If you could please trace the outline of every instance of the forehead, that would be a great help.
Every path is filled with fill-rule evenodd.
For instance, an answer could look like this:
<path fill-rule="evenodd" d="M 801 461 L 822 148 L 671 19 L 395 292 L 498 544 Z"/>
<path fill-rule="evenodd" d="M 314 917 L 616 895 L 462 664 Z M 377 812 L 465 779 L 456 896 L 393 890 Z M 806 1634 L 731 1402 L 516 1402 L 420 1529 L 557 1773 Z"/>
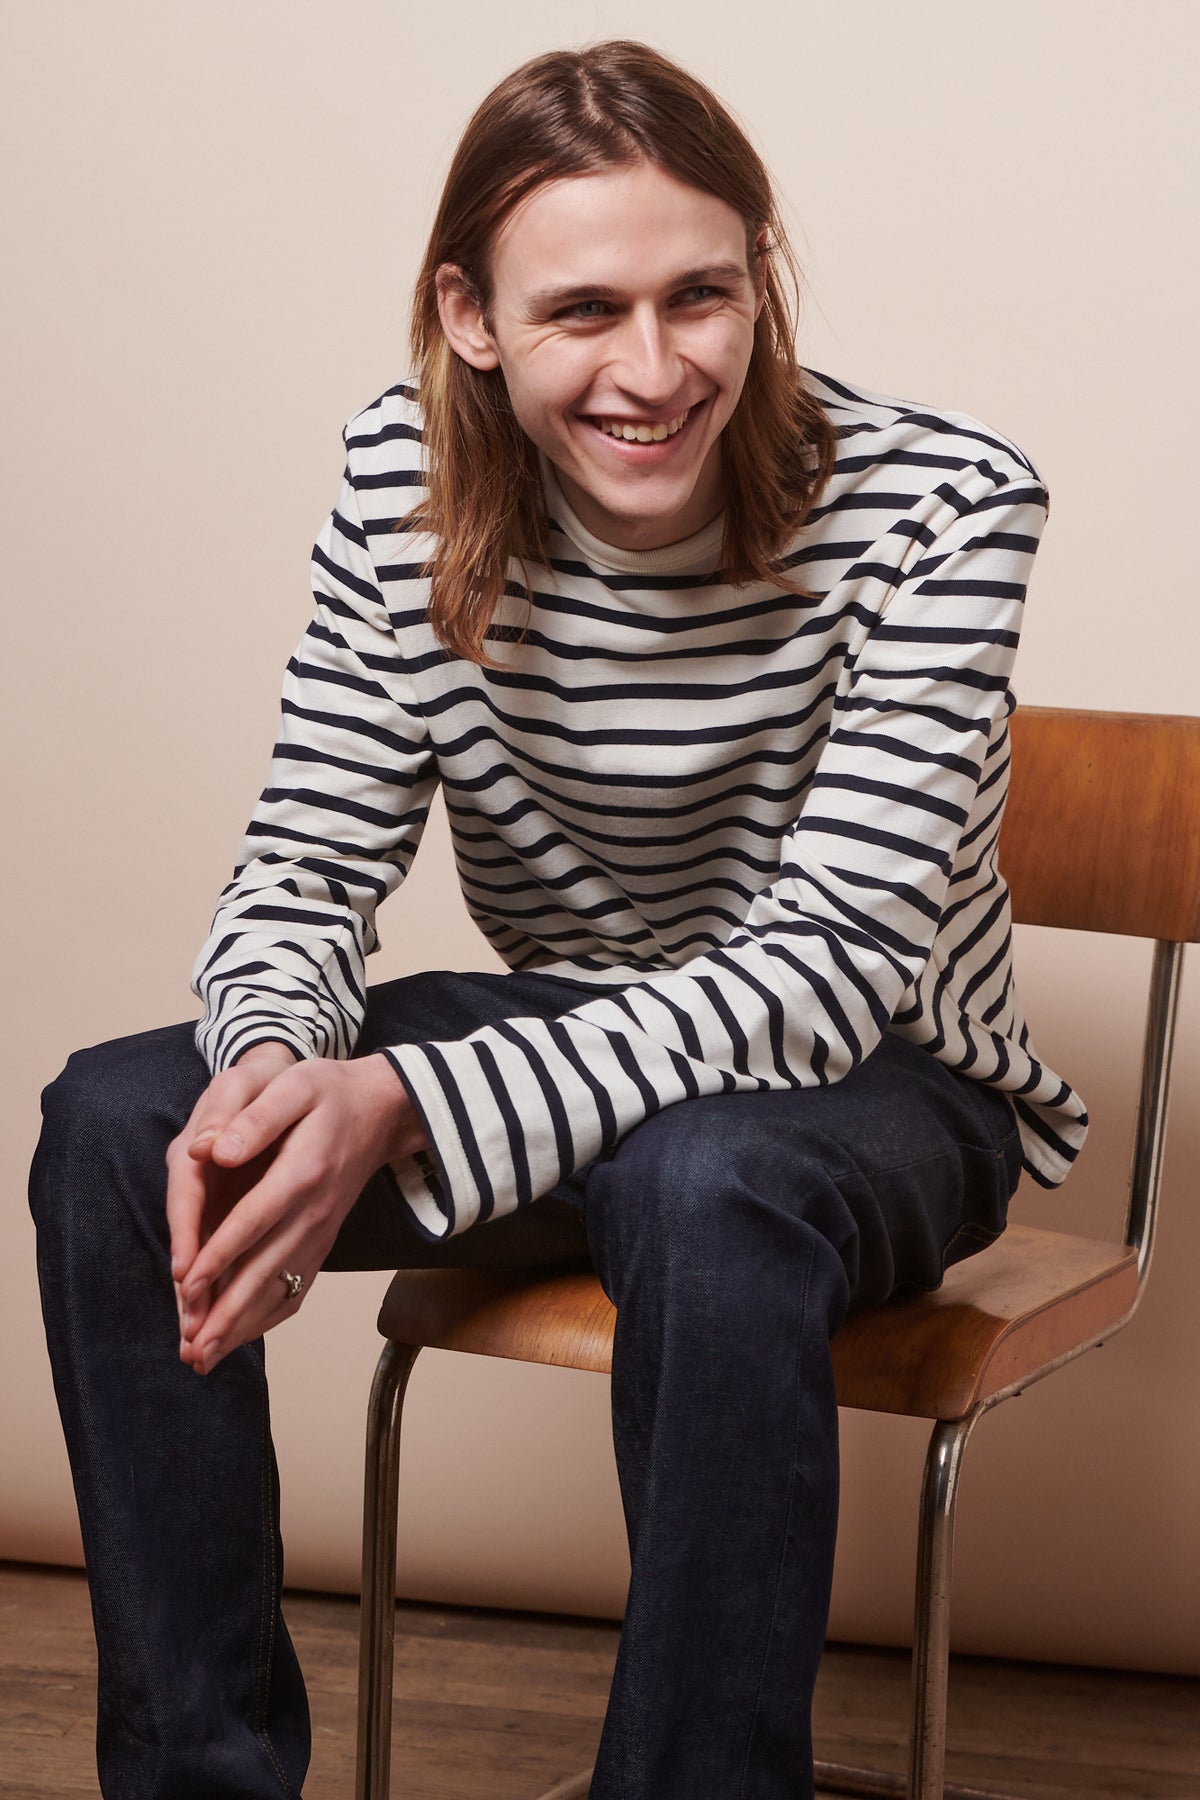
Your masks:
<path fill-rule="evenodd" d="M 747 230 L 741 216 L 721 198 L 685 183 L 654 164 L 642 163 L 549 181 L 533 191 L 506 219 L 492 245 L 491 270 L 496 289 L 585 285 L 591 282 L 610 286 L 641 285 L 670 272 L 732 262 L 747 268 Z"/>

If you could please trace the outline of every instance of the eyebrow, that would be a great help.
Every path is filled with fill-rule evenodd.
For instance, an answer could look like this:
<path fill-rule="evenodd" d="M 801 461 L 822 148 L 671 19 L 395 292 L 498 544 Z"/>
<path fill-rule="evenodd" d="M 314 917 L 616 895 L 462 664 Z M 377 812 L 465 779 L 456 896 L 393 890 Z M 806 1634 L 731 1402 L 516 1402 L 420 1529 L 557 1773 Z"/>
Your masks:
<path fill-rule="evenodd" d="M 527 297 L 524 304 L 528 311 L 549 310 L 584 299 L 614 300 L 620 298 L 619 290 L 604 283 L 582 283 L 539 289 Z M 682 271 L 672 276 L 664 286 L 668 291 L 694 286 L 751 279 L 749 270 L 743 263 L 723 262 Z"/>

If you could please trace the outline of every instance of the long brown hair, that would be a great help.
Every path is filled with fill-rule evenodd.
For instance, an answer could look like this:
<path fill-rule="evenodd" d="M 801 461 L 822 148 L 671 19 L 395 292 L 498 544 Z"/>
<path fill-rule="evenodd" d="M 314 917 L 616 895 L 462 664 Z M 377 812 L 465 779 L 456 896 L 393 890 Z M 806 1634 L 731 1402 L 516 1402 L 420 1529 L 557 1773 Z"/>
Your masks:
<path fill-rule="evenodd" d="M 513 415 L 502 372 L 476 370 L 451 350 L 439 322 L 436 282 L 440 267 L 453 264 L 485 315 L 491 300 L 489 251 L 502 224 L 523 199 L 545 182 L 647 161 L 731 206 L 746 223 L 748 263 L 764 229 L 768 248 L 761 259 L 765 291 L 742 395 L 722 436 L 727 509 L 720 572 L 731 584 L 765 578 L 792 585 L 777 565 L 829 475 L 834 455 L 834 428 L 804 382 L 794 352 L 799 270 L 780 223 L 769 174 L 745 134 L 710 90 L 683 69 L 643 44 L 616 39 L 581 51 L 548 53 L 523 64 L 490 92 L 468 123 L 450 167 L 416 287 L 411 330 L 418 371 L 428 466 L 428 498 L 401 524 L 436 536 L 430 615 L 439 639 L 453 655 L 492 664 L 484 642 L 513 558 L 547 561 L 536 451 Z"/>

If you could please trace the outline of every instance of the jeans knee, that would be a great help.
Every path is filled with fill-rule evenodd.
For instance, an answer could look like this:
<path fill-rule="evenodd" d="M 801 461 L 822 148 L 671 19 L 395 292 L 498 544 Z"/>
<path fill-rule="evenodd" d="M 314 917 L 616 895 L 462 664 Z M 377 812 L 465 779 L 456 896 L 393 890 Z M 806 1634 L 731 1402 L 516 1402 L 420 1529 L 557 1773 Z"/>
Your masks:
<path fill-rule="evenodd" d="M 75 1052 L 42 1094 L 43 1126 L 31 1173 L 30 1204 L 40 1233 L 47 1233 L 66 1222 L 96 1225 L 102 1230 L 111 1224 L 110 1201 L 134 1195 L 155 1196 L 153 1210 L 161 1211 L 166 1146 L 182 1126 L 209 1077 L 193 1043 L 191 1027 L 181 1026 L 143 1033 Z"/>
<path fill-rule="evenodd" d="M 847 1260 L 853 1253 L 854 1226 L 820 1157 L 802 1151 L 784 1156 L 751 1131 L 730 1133 L 728 1107 L 710 1112 L 705 1101 L 687 1102 L 637 1128 L 610 1159 L 597 1163 L 588 1180 L 586 1215 L 592 1255 L 611 1290 L 638 1279 L 691 1295 L 697 1307 L 734 1317 L 766 1301 L 782 1271 L 790 1282 L 815 1279 L 830 1289 L 831 1305 L 844 1305 Z"/>
<path fill-rule="evenodd" d="M 148 1126 L 178 1131 L 208 1078 L 186 1026 L 142 1033 L 72 1052 L 61 1074 L 43 1090 L 42 1109 L 45 1127 L 55 1133 L 106 1143 Z"/>
<path fill-rule="evenodd" d="M 80 1138 L 88 1143 L 106 1140 L 115 1124 L 119 1128 L 130 1115 L 130 1109 L 123 1104 L 117 1083 L 113 1081 L 105 1055 L 109 1045 L 100 1045 L 72 1052 L 61 1072 L 44 1089 L 41 1096 L 43 1134 L 61 1143 Z"/>

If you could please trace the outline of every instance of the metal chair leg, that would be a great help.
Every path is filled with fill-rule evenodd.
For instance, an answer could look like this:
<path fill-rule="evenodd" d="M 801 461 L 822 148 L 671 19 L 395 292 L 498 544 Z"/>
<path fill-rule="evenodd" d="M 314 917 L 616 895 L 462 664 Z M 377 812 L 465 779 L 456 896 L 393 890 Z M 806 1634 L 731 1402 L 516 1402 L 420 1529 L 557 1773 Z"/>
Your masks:
<path fill-rule="evenodd" d="M 939 1421 L 934 1427 L 927 1452 L 921 1497 L 915 1605 L 909 1787 L 910 1800 L 943 1800 L 950 1636 L 949 1627 L 955 1509 L 963 1453 L 979 1414 L 975 1413 L 960 1421 Z"/>
<path fill-rule="evenodd" d="M 949 1653 L 949 1605 L 958 1482 L 965 1445 L 979 1416 L 979 1412 L 961 1421 L 936 1423 L 928 1447 L 921 1498 L 913 1662 L 913 1699 L 909 1779 L 821 1761 L 816 1764 L 817 1786 L 833 1793 L 912 1800 L 1016 1800 L 1012 1796 L 944 1782 Z M 365 1474 L 356 1800 L 389 1800 L 400 1426 L 405 1389 L 420 1348 L 387 1342 L 379 1359 L 369 1401 Z M 542 1800 L 570 1800 L 588 1793 L 589 1771 L 567 1779 Z"/>
<path fill-rule="evenodd" d="M 909 1778 L 833 1763 L 816 1763 L 816 1784 L 819 1791 L 889 1800 L 1016 1800 L 1015 1796 L 944 1781 L 950 1637 L 949 1629 L 955 1511 L 962 1460 L 968 1439 L 984 1408 L 961 1420 L 935 1423 L 927 1451 L 920 1506 L 915 1605 Z"/>
<path fill-rule="evenodd" d="M 419 1347 L 388 1342 L 381 1353 L 372 1386 L 368 1409 L 365 1475 L 356 1782 L 355 1800 L 389 1800 L 400 1424 L 404 1393 Z"/>

